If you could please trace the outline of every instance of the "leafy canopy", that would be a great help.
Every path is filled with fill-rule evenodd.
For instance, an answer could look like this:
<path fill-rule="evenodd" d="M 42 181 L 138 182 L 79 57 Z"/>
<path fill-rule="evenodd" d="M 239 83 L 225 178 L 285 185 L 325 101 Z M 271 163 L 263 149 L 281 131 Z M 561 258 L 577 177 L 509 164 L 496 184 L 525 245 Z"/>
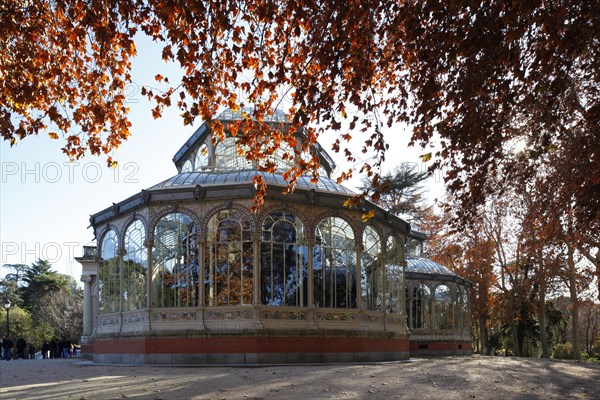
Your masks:
<path fill-rule="evenodd" d="M 375 200 L 380 190 L 378 171 L 388 146 L 381 129 L 405 122 L 413 126 L 412 143 L 426 146 L 436 141 L 440 148 L 424 155 L 425 160 L 433 157 L 432 168 L 445 167 L 448 188 L 462 200 L 466 216 L 488 193 L 487 174 L 501 171 L 508 176 L 555 153 L 571 167 L 557 176 L 561 183 L 558 195 L 578 192 L 578 212 L 585 221 L 598 220 L 600 181 L 600 154 L 597 149 L 600 126 L 600 8 L 591 0 L 530 1 L 526 2 L 381 0 L 372 2 L 295 0 L 291 1 L 240 0 L 220 1 L 148 0 L 93 1 L 75 0 L 0 0 L 0 78 L 0 133 L 11 142 L 46 131 L 53 138 L 65 137 L 64 153 L 75 159 L 87 153 L 108 154 L 128 138 L 131 129 L 123 90 L 131 80 L 131 58 L 135 56 L 137 35 L 148 35 L 162 47 L 162 59 L 179 64 L 184 78 L 172 83 L 157 66 L 156 80 L 163 90 L 144 88 L 143 93 L 154 102 L 154 118 L 170 105 L 178 107 L 186 124 L 199 117 L 211 124 L 216 138 L 222 137 L 224 127 L 213 117 L 223 106 L 236 110 L 247 103 L 256 106 L 255 115 L 228 128 L 248 151 L 246 157 L 260 161 L 283 143 L 295 147 L 298 127 L 308 127 L 300 144 L 305 153 L 324 130 L 341 131 L 333 146 L 355 166 L 359 157 L 348 148 L 350 140 L 364 140 L 363 152 L 374 156 L 355 167 L 372 179 Z M 284 103 L 295 127 L 282 133 L 265 122 L 270 114 Z M 318 159 L 307 157 L 285 175 L 292 185 L 299 173 L 317 173 Z M 516 145 L 523 146 L 525 157 L 518 158 L 512 150 Z M 352 169 L 342 172 L 341 180 L 352 174 Z"/>

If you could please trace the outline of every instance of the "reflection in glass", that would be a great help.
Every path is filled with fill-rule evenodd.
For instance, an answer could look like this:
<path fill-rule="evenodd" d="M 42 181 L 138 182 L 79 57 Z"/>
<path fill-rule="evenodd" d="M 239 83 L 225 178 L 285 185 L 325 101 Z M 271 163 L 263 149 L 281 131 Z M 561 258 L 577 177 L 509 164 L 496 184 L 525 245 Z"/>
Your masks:
<path fill-rule="evenodd" d="M 435 324 L 436 328 L 441 329 L 452 329 L 453 311 L 452 293 L 449 287 L 445 285 L 440 285 L 435 289 L 435 293 L 433 301 Z"/>
<path fill-rule="evenodd" d="M 196 227 L 191 218 L 184 213 L 171 213 L 162 217 L 156 225 L 155 232 L 154 247 L 152 253 L 153 268 L 152 275 L 152 307 L 190 307 L 198 305 L 198 289 L 199 267 L 196 254 L 195 241 Z"/>
<path fill-rule="evenodd" d="M 406 255 L 409 257 L 421 257 L 422 255 L 422 246 L 421 242 L 415 239 L 411 238 L 407 240 L 406 247 Z"/>
<path fill-rule="evenodd" d="M 387 294 L 386 303 L 387 313 L 401 313 L 402 303 L 402 288 L 403 272 L 401 264 L 400 266 L 401 256 L 400 242 L 394 237 L 389 237 L 387 241 L 386 253 L 385 288 Z"/>
<path fill-rule="evenodd" d="M 470 330 L 470 322 L 469 303 L 468 288 L 461 288 L 460 293 L 460 305 L 461 319 L 462 323 L 461 324 L 461 328 L 464 334 L 468 333 Z"/>
<path fill-rule="evenodd" d="M 295 154 L 294 149 L 289 146 L 286 142 L 282 142 L 273 152 L 271 155 L 267 156 L 261 164 L 266 165 L 270 163 L 274 165 L 276 171 L 287 171 L 295 165 Z M 262 151 L 268 152 L 267 146 L 263 146 Z"/>
<path fill-rule="evenodd" d="M 253 167 L 252 163 L 246 159 L 244 151 L 238 150 L 235 137 L 227 137 L 221 142 L 216 144 L 215 154 L 216 168 L 218 170 L 235 170 L 248 169 Z"/>
<path fill-rule="evenodd" d="M 354 234 L 349 224 L 343 219 L 336 217 L 327 217 L 318 224 L 315 234 L 316 242 L 313 252 L 314 286 L 314 304 L 318 307 L 356 308 L 356 256 Z"/>
<path fill-rule="evenodd" d="M 101 258 L 99 268 L 99 312 L 103 314 L 121 311 L 120 310 L 120 273 L 118 253 L 118 238 L 116 232 L 111 229 L 104 236 L 101 243 Z"/>
<path fill-rule="evenodd" d="M 288 212 L 280 211 L 269 214 L 263 225 L 263 234 L 261 246 L 261 303 L 266 305 L 287 306 L 306 306 L 307 255 L 307 248 L 304 241 L 304 227 L 301 220 L 295 215 Z"/>
<path fill-rule="evenodd" d="M 412 295 L 409 302 L 407 302 L 407 306 L 409 315 L 409 326 L 414 329 L 427 328 L 427 329 L 431 328 L 431 292 L 428 286 L 419 283 L 417 286 L 412 288 Z"/>
<path fill-rule="evenodd" d="M 205 291 L 206 305 L 212 306 L 227 305 L 252 304 L 253 300 L 253 248 L 251 238 L 251 221 L 242 212 L 232 209 L 216 212 L 209 221 L 207 228 L 207 240 L 204 264 L 206 269 L 205 276 Z"/>
<path fill-rule="evenodd" d="M 122 302 L 124 311 L 146 308 L 146 279 L 148 263 L 147 262 L 147 251 L 144 245 L 146 239 L 144 226 L 140 220 L 135 220 L 126 229 L 124 241 L 124 254 L 122 262 L 122 272 L 123 276 L 122 293 Z"/>
<path fill-rule="evenodd" d="M 381 248 L 381 241 L 379 235 L 371 226 L 367 226 L 364 231 L 363 236 L 363 251 L 361 257 L 361 308 L 366 310 L 381 311 L 383 298 L 382 283 L 382 272 L 380 256 Z"/>
<path fill-rule="evenodd" d="M 192 172 L 193 170 L 193 168 L 191 160 L 187 159 L 189 160 L 186 160 L 182 167 L 181 172 L 182 173 L 188 172 Z"/>
<path fill-rule="evenodd" d="M 206 144 L 202 144 L 199 148 L 196 153 L 194 165 L 194 170 L 197 171 L 203 171 L 207 169 L 209 164 L 209 161 L 208 148 Z"/>

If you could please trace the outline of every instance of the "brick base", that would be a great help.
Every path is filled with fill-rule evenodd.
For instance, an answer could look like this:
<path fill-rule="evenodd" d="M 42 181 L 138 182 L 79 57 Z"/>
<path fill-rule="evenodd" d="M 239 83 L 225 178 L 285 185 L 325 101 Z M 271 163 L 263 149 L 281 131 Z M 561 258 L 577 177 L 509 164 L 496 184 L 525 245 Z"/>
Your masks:
<path fill-rule="evenodd" d="M 439 356 L 450 355 L 472 355 L 472 344 L 469 342 L 448 342 L 438 341 L 434 342 L 420 341 L 410 341 L 410 356 L 423 355 Z"/>
<path fill-rule="evenodd" d="M 345 337 L 289 337 L 258 336 L 254 337 L 171 337 L 128 339 L 97 339 L 93 345 L 94 362 L 106 363 L 143 364 L 253 364 L 298 363 L 363 362 L 404 360 L 409 358 L 409 344 L 407 339 L 395 338 Z"/>

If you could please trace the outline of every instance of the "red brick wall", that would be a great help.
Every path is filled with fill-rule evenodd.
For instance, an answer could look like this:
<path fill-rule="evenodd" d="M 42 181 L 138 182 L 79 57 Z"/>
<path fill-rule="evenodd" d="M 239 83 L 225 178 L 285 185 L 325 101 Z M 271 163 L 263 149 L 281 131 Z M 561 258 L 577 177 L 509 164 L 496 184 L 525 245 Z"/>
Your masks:
<path fill-rule="evenodd" d="M 159 338 L 137 339 L 107 339 L 97 340 L 93 346 L 93 352 L 99 354 L 182 354 L 205 353 L 338 353 L 377 352 L 409 352 L 409 342 L 405 339 L 322 337 L 250 337 L 228 338 Z"/>

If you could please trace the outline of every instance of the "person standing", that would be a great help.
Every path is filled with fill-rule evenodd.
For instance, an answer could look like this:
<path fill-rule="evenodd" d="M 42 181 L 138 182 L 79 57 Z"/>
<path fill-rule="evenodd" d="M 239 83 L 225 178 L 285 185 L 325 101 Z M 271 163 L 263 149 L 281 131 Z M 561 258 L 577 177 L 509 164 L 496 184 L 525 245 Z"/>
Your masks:
<path fill-rule="evenodd" d="M 25 351 L 27 344 L 26 340 L 23 337 L 19 337 L 17 340 L 16 344 L 17 352 L 17 357 L 21 359 L 25 359 Z"/>
<path fill-rule="evenodd" d="M 29 355 L 29 359 L 35 359 L 35 348 L 33 344 L 31 342 L 29 345 L 28 351 Z"/>
<path fill-rule="evenodd" d="M 4 359 L 8 361 L 12 360 L 12 352 L 13 342 L 7 337 L 5 337 L 2 342 L 2 346 L 4 353 Z"/>
<path fill-rule="evenodd" d="M 50 344 L 46 341 L 45 340 L 42 346 L 42 355 L 43 359 L 51 358 L 50 357 Z"/>
<path fill-rule="evenodd" d="M 62 357 L 65 358 L 69 358 L 69 352 L 71 347 L 71 343 L 68 339 L 64 339 L 61 344 L 62 348 Z"/>
<path fill-rule="evenodd" d="M 50 358 L 55 359 L 53 358 L 57 358 L 56 356 L 58 345 L 57 346 L 57 341 L 54 339 L 52 339 L 50 343 Z"/>

